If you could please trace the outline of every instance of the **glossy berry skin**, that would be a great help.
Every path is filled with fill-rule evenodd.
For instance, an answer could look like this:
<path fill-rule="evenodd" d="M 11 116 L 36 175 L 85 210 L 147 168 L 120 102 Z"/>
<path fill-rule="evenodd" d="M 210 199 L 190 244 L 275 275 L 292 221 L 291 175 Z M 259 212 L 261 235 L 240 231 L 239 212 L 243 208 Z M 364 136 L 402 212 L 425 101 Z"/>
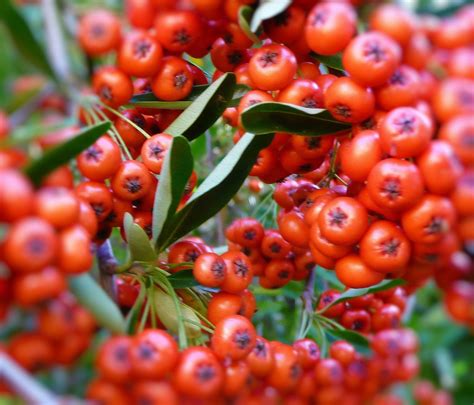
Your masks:
<path fill-rule="evenodd" d="M 2 249 L 3 259 L 7 265 L 12 271 L 24 273 L 37 271 L 51 264 L 55 258 L 58 250 L 58 238 L 54 229 L 50 224 L 41 218 L 33 217 L 28 217 L 16 222 L 10 229 Z"/>
<path fill-rule="evenodd" d="M 265 339 L 257 335 L 255 345 L 251 352 L 246 356 L 246 361 L 249 366 L 251 373 L 258 378 L 262 378 L 268 375 L 271 371 L 274 365 L 274 361 L 273 352 L 272 348 L 269 342 Z"/>
<path fill-rule="evenodd" d="M 15 276 L 11 285 L 13 298 L 16 304 L 22 307 L 30 307 L 41 304 L 57 297 L 66 290 L 67 286 L 66 278 L 62 272 L 57 268 L 52 266 L 48 266 L 39 271 L 18 275 Z"/>
<path fill-rule="evenodd" d="M 333 117 L 340 121 L 350 123 L 359 123 L 366 120 L 374 113 L 375 105 L 375 99 L 371 90 L 359 84 L 349 77 L 340 77 L 333 81 L 329 86 L 325 92 L 325 106 L 329 111 Z"/>
<path fill-rule="evenodd" d="M 197 14 L 191 11 L 168 11 L 159 13 L 155 21 L 156 36 L 161 45 L 167 50 L 173 53 L 181 53 L 191 49 L 198 40 L 202 29 L 200 18 Z"/>
<path fill-rule="evenodd" d="M 233 360 L 239 360 L 244 358 L 249 354 L 256 344 L 256 332 L 254 327 L 248 319 L 239 315 L 234 315 L 220 321 L 216 326 L 211 342 L 211 346 L 215 354 L 222 359 L 229 358 Z"/>
<path fill-rule="evenodd" d="M 224 373 L 222 367 L 213 352 L 209 349 L 205 347 L 192 347 L 185 350 L 181 353 L 179 361 L 174 372 L 173 384 L 179 393 L 197 399 L 207 399 L 215 397 L 220 391 L 223 385 L 224 379 Z"/>
<path fill-rule="evenodd" d="M 344 51 L 343 56 L 343 65 L 345 69 L 354 80 L 364 86 L 379 86 L 384 84 L 394 72 L 400 62 L 401 56 L 401 51 L 399 45 L 389 37 L 382 33 L 378 32 L 369 32 L 359 35 L 351 41 Z"/>
<path fill-rule="evenodd" d="M 367 266 L 357 254 L 351 254 L 336 261 L 335 271 L 338 278 L 343 284 L 350 288 L 363 288 L 372 286 L 380 282 L 384 279 L 384 275 Z"/>
<path fill-rule="evenodd" d="M 167 152 L 171 146 L 172 142 L 172 138 L 169 134 L 161 133 L 160 134 L 156 134 L 151 137 L 144 142 L 141 149 L 141 155 L 143 163 L 148 169 L 154 173 L 160 174 L 162 168 L 163 162 Z"/>
<path fill-rule="evenodd" d="M 337 360 L 329 358 L 321 359 L 316 365 L 314 369 L 314 373 L 315 381 L 319 384 L 324 386 L 329 385 L 335 385 L 340 384 L 343 380 L 344 374 L 343 369 L 341 365 Z"/>
<path fill-rule="evenodd" d="M 115 15 L 106 10 L 99 9 L 88 13 L 80 21 L 78 29 L 78 41 L 86 53 L 92 56 L 97 56 L 105 54 L 115 49 L 119 46 L 121 39 L 121 29 L 119 20 Z"/>
<path fill-rule="evenodd" d="M 80 198 L 88 203 L 95 213 L 97 220 L 101 221 L 107 218 L 113 207 L 113 201 L 111 193 L 105 184 L 97 182 L 87 181 L 78 185 L 76 189 L 76 193 Z"/>
<path fill-rule="evenodd" d="M 125 383 L 131 378 L 131 356 L 132 341 L 129 337 L 123 336 L 116 336 L 108 339 L 101 347 L 96 358 L 97 367 L 101 376 L 114 383 L 120 384 Z"/>
<path fill-rule="evenodd" d="M 266 379 L 267 383 L 281 392 L 291 392 L 297 385 L 302 372 L 298 359 L 298 353 L 293 347 L 277 342 L 271 342 L 274 358 L 274 367 Z"/>
<path fill-rule="evenodd" d="M 131 79 L 119 69 L 112 67 L 104 67 L 95 73 L 92 80 L 92 85 L 94 92 L 98 95 L 102 102 L 111 107 L 118 107 L 127 103 L 133 94 L 133 85 Z"/>
<path fill-rule="evenodd" d="M 167 333 L 161 330 L 156 330 L 150 329 L 142 332 L 134 337 L 130 353 L 132 373 L 135 378 L 159 379 L 163 377 L 174 368 L 178 360 L 178 346 L 172 337 Z"/>
<path fill-rule="evenodd" d="M 313 340 L 304 338 L 306 339 L 299 339 L 294 342 L 293 346 L 297 351 L 299 355 L 300 363 L 303 369 L 307 369 L 312 368 L 316 364 L 320 357 L 320 350 L 317 344 Z"/>
<path fill-rule="evenodd" d="M 356 17 L 354 11 L 344 3 L 320 3 L 313 7 L 307 18 L 305 28 L 305 36 L 309 47 L 315 52 L 322 55 L 331 55 L 341 51 L 346 47 L 356 32 Z"/>
<path fill-rule="evenodd" d="M 400 158 L 406 158 L 418 156 L 428 147 L 432 136 L 432 125 L 427 117 L 415 109 L 410 107 L 399 107 L 391 111 L 384 117 L 380 126 L 380 144 L 383 151 L 393 157 Z"/>
<path fill-rule="evenodd" d="M 0 180 L 2 187 L 0 190 L 0 220 L 3 222 L 13 222 L 32 213 L 34 202 L 34 194 L 33 187 L 24 175 L 12 169 L 4 169 L 0 171 Z"/>
<path fill-rule="evenodd" d="M 99 379 L 94 380 L 90 383 L 86 393 L 86 398 L 91 401 L 96 402 L 107 404 L 126 405 L 130 403 L 130 398 L 129 398 L 126 390 L 119 385 L 108 381 L 104 379 Z"/>
<path fill-rule="evenodd" d="M 370 267 L 377 271 L 386 273 L 402 269 L 407 265 L 410 259 L 411 249 L 410 243 L 401 229 L 392 222 L 388 221 L 376 221 L 370 225 L 367 231 L 360 241 L 360 255 L 362 260 Z"/>
<path fill-rule="evenodd" d="M 163 53 L 161 46 L 150 34 L 142 31 L 133 31 L 125 37 L 118 54 L 118 64 L 119 68 L 130 76 L 143 77 L 149 77 L 156 74 L 160 65 Z"/>
<path fill-rule="evenodd" d="M 64 228 L 74 224 L 78 221 L 80 209 L 79 200 L 72 190 L 60 187 L 51 187 L 49 188 L 43 188 L 37 193 L 35 201 L 35 210 L 37 215 L 44 219 L 57 228 Z"/>
<path fill-rule="evenodd" d="M 404 210 L 414 205 L 422 196 L 424 187 L 421 175 L 416 165 L 407 161 L 398 159 L 384 159 L 375 165 L 369 174 L 367 181 L 367 188 L 370 196 L 374 203 L 382 208 L 398 211 Z"/>
<path fill-rule="evenodd" d="M 218 287 L 224 282 L 226 274 L 226 265 L 224 260 L 218 255 L 214 253 L 204 253 L 198 257 L 194 264 L 193 270 L 193 274 L 197 281 L 201 284 L 205 286 L 212 287 Z"/>
<path fill-rule="evenodd" d="M 173 56 L 168 56 L 163 58 L 161 65 L 157 73 L 151 80 L 151 85 L 153 92 L 157 98 L 166 101 L 174 101 L 184 99 L 191 92 L 193 84 L 193 75 L 188 65 L 183 59 Z"/>
<path fill-rule="evenodd" d="M 120 149 L 117 143 L 107 136 L 104 136 L 100 138 L 92 145 L 80 154 L 77 158 L 77 162 L 78 168 L 82 175 L 93 181 L 102 181 L 111 177 L 119 168 L 121 161 L 121 154 Z"/>
<path fill-rule="evenodd" d="M 345 311 L 341 318 L 341 323 L 346 329 L 353 330 L 359 333 L 368 333 L 371 329 L 371 317 L 368 311 L 361 309 L 352 309 Z"/>
<path fill-rule="evenodd" d="M 76 224 L 61 231 L 59 235 L 59 251 L 57 259 L 58 266 L 66 273 L 71 274 L 77 274 L 86 272 L 92 267 L 93 261 L 93 255 L 91 249 L 91 238 L 87 230 L 82 225 Z"/>
<path fill-rule="evenodd" d="M 225 263 L 226 267 L 226 275 L 223 282 L 220 287 L 223 291 L 236 294 L 241 292 L 249 286 L 252 280 L 253 274 L 252 265 L 246 255 L 240 252 L 230 251 L 221 256 Z"/>
<path fill-rule="evenodd" d="M 325 290 L 321 295 L 317 308 L 317 310 L 321 310 L 329 306 L 333 302 L 339 298 L 341 294 L 339 291 L 333 290 Z M 323 311 L 324 315 L 330 318 L 336 318 L 343 314 L 344 310 L 344 303 L 340 302 L 340 303 L 333 305 L 325 310 Z"/>
<path fill-rule="evenodd" d="M 249 75 L 256 87 L 262 90 L 279 90 L 287 86 L 291 81 L 297 70 L 297 63 L 294 54 L 286 46 L 275 44 L 263 46 L 256 51 L 249 62 Z"/>
<path fill-rule="evenodd" d="M 143 403 L 175 405 L 179 405 L 179 400 L 177 392 L 175 391 L 170 383 L 166 381 L 140 381 L 135 383 L 132 389 L 132 393 L 133 403 Z"/>
<path fill-rule="evenodd" d="M 352 245 L 359 241 L 368 226 L 368 216 L 365 207 L 356 200 L 349 197 L 337 197 L 327 203 L 319 215 L 318 220 L 318 224 L 321 230 L 321 235 L 334 244 L 343 245 Z"/>
<path fill-rule="evenodd" d="M 450 200 L 443 197 L 427 194 L 413 207 L 402 215 L 402 226 L 408 238 L 413 242 L 426 243 L 435 243 L 441 240 L 442 236 L 448 232 L 452 228 L 456 218 L 456 213 Z"/>
<path fill-rule="evenodd" d="M 134 160 L 130 160 L 122 163 L 118 171 L 116 172 L 111 181 L 111 186 L 114 193 L 119 198 L 130 201 L 137 200 L 145 196 L 149 191 L 152 185 L 152 179 L 150 173 L 143 163 Z"/>
<path fill-rule="evenodd" d="M 353 345 L 348 342 L 343 340 L 339 340 L 332 343 L 329 350 L 330 357 L 340 362 L 343 366 L 347 366 L 355 359 L 356 355 L 356 351 Z"/>
<path fill-rule="evenodd" d="M 462 188 L 462 181 L 459 181 L 462 174 L 462 167 L 458 155 L 450 143 L 440 140 L 436 140 L 431 142 L 427 148 L 418 158 L 417 163 L 428 191 L 434 194 L 442 195 L 446 195 L 455 190 L 455 193 Z"/>
<path fill-rule="evenodd" d="M 383 152 L 380 143 L 380 137 L 377 131 L 370 130 L 365 130 L 360 132 L 349 141 L 342 143 L 339 150 L 342 171 L 352 180 L 362 182 L 366 180 L 373 166 L 379 162 L 383 156 Z"/>

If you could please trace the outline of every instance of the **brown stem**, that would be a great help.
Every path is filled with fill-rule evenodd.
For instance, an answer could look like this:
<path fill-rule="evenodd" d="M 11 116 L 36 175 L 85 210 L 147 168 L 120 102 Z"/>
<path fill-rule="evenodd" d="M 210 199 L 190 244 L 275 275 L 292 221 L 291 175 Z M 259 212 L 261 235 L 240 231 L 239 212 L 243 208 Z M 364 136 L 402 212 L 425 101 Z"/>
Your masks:
<path fill-rule="evenodd" d="M 116 294 L 115 275 L 117 272 L 118 263 L 113 253 L 111 244 L 109 240 L 108 240 L 98 247 L 96 255 L 98 260 L 100 275 L 100 283 L 102 287 L 113 300 L 116 301 L 117 292 Z"/>
<path fill-rule="evenodd" d="M 302 298 L 304 306 L 304 310 L 310 314 L 312 314 L 313 310 L 313 304 L 314 286 L 316 275 L 316 271 L 317 270 L 313 269 L 308 276 L 307 281 L 306 279 L 305 289 L 302 295 Z"/>

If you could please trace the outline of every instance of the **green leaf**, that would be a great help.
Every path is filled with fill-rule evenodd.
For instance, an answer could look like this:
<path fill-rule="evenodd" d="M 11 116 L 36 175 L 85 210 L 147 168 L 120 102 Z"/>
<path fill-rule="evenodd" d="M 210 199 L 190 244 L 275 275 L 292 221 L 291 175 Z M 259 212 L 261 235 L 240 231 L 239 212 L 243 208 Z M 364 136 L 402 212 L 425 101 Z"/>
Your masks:
<path fill-rule="evenodd" d="M 332 55 L 321 55 L 313 53 L 310 53 L 312 57 L 328 67 L 339 71 L 344 72 L 344 68 L 342 62 L 342 54 L 340 53 Z"/>
<path fill-rule="evenodd" d="M 3 22 L 9 33 L 14 43 L 16 50 L 20 53 L 23 58 L 33 65 L 40 71 L 51 78 L 55 78 L 54 72 L 48 60 L 44 51 L 35 37 L 25 19 L 15 6 L 13 5 L 11 0 L 0 0 L 0 21 Z"/>
<path fill-rule="evenodd" d="M 153 213 L 152 238 L 154 244 L 162 231 L 173 217 L 179 204 L 187 183 L 192 173 L 193 167 L 193 157 L 189 142 L 183 136 L 176 136 L 173 140 L 170 150 L 165 157 L 155 197 Z"/>
<path fill-rule="evenodd" d="M 232 73 L 226 73 L 209 86 L 165 131 L 173 136 L 181 135 L 191 140 L 199 136 L 213 124 L 221 115 L 232 99 L 233 94 L 236 83 L 235 75 Z"/>
<path fill-rule="evenodd" d="M 369 342 L 367 338 L 360 334 L 346 329 L 327 329 L 326 332 L 331 335 L 337 338 L 345 340 L 359 347 L 367 349 L 369 348 Z"/>
<path fill-rule="evenodd" d="M 247 37 L 255 43 L 260 43 L 260 39 L 258 37 L 250 28 L 250 23 L 253 13 L 253 9 L 248 6 L 240 6 L 238 14 L 238 23 L 240 27 Z"/>
<path fill-rule="evenodd" d="M 353 289 L 349 289 L 341 294 L 339 298 L 335 300 L 319 311 L 320 313 L 324 313 L 328 309 L 333 306 L 341 302 L 346 301 L 350 299 L 377 292 L 387 290 L 405 283 L 403 279 L 396 279 L 392 280 L 385 280 L 378 284 L 374 286 L 366 288 Z"/>
<path fill-rule="evenodd" d="M 279 14 L 291 5 L 291 0 L 261 0 L 252 18 L 250 27 L 252 32 L 256 32 L 264 20 L 269 19 Z"/>
<path fill-rule="evenodd" d="M 126 328 L 123 316 L 115 302 L 113 301 L 89 274 L 84 274 L 69 278 L 69 287 L 71 291 L 75 296 L 80 304 L 91 312 L 98 324 L 106 328 L 112 332 L 120 334 L 125 333 Z"/>
<path fill-rule="evenodd" d="M 140 314 L 146 297 L 146 288 L 141 282 L 138 296 L 133 306 L 127 315 L 125 320 L 126 324 L 126 330 L 127 334 L 131 335 L 135 334 L 136 330 L 136 325 L 139 319 Z"/>
<path fill-rule="evenodd" d="M 153 262 L 157 260 L 157 255 L 145 231 L 138 224 L 134 223 L 132 215 L 129 213 L 125 213 L 124 218 L 124 229 L 126 236 L 132 259 L 136 261 Z"/>
<path fill-rule="evenodd" d="M 43 85 L 30 89 L 21 92 L 17 92 L 8 95 L 8 104 L 4 108 L 7 113 L 10 114 L 24 106 L 29 102 L 38 97 L 43 89 Z"/>
<path fill-rule="evenodd" d="M 95 142 L 99 138 L 107 132 L 111 125 L 111 122 L 104 122 L 84 128 L 78 133 L 70 139 L 48 150 L 39 158 L 31 162 L 24 170 L 26 174 L 34 184 L 39 185 L 42 179 L 57 168 L 67 163 L 76 156 Z"/>
<path fill-rule="evenodd" d="M 155 108 L 173 110 L 183 110 L 190 106 L 202 93 L 210 87 L 210 85 L 198 85 L 193 87 L 193 89 L 189 97 L 185 100 L 173 101 L 171 102 L 158 100 L 152 92 L 144 93 L 133 97 L 127 106 L 130 107 L 134 107 Z M 228 105 L 230 107 L 237 106 L 242 98 L 250 89 L 248 86 L 241 84 L 236 84 L 232 98 Z"/>
<path fill-rule="evenodd" d="M 216 167 L 198 188 L 187 203 L 164 228 L 158 239 L 157 244 L 161 249 L 166 247 L 199 226 L 214 215 L 227 204 L 240 188 L 254 164 L 260 150 L 269 145 L 273 137 L 272 135 L 258 137 L 247 133 L 239 141 Z"/>
<path fill-rule="evenodd" d="M 248 93 L 251 89 L 251 88 L 243 84 L 236 84 L 234 88 L 233 96 L 229 103 L 226 107 L 237 107 L 239 104 L 242 97 Z"/>
<path fill-rule="evenodd" d="M 172 101 L 162 101 L 157 99 L 153 92 L 149 92 L 141 94 L 136 95 L 130 100 L 128 104 L 132 106 L 139 107 L 157 108 L 166 109 L 176 109 L 181 110 L 186 108 L 192 104 L 202 93 L 211 86 L 206 84 L 204 85 L 199 85 L 193 86 L 192 90 L 188 97 L 184 100 Z"/>
<path fill-rule="evenodd" d="M 70 119 L 65 119 L 65 120 L 51 125 L 45 126 L 37 123 L 33 123 L 28 125 L 23 125 L 14 129 L 14 130 L 7 138 L 0 140 L 0 148 L 6 147 L 19 146 L 26 145 L 33 140 L 39 137 L 44 136 L 44 134 L 60 130 L 72 125 L 74 120 Z"/>
<path fill-rule="evenodd" d="M 199 284 L 195 278 L 194 278 L 192 270 L 182 270 L 175 273 L 168 277 L 168 279 L 173 287 L 173 288 L 178 289 L 188 288 L 198 286 Z"/>
<path fill-rule="evenodd" d="M 259 135 L 277 132 L 285 132 L 295 134 L 310 136 L 320 136 L 334 133 L 351 128 L 348 124 L 342 123 L 333 118 L 327 110 L 307 108 L 284 103 L 272 102 L 263 102 L 254 105 L 246 109 L 241 115 L 242 123 L 246 131 Z"/>

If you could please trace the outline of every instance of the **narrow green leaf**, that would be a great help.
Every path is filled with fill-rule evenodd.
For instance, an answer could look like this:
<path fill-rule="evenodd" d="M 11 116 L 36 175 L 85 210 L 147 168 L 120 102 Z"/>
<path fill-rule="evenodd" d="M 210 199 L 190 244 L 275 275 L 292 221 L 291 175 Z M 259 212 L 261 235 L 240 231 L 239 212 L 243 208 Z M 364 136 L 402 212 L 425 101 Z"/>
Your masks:
<path fill-rule="evenodd" d="M 291 5 L 291 0 L 261 0 L 252 18 L 250 27 L 252 32 L 256 32 L 264 20 L 269 19 L 279 14 Z"/>
<path fill-rule="evenodd" d="M 156 261 L 157 255 L 145 231 L 138 224 L 134 223 L 132 215 L 130 213 L 126 213 L 124 217 L 124 228 L 127 239 L 128 244 L 132 258 L 134 261 L 152 262 Z"/>
<path fill-rule="evenodd" d="M 155 108 L 173 110 L 183 110 L 190 106 L 196 98 L 211 86 L 209 85 L 198 85 L 193 87 L 191 94 L 186 100 L 173 101 L 171 102 L 158 100 L 152 92 L 140 94 L 133 97 L 127 106 L 132 107 Z M 232 98 L 228 105 L 230 107 L 238 105 L 241 99 L 250 89 L 248 86 L 241 84 L 236 84 Z"/>
<path fill-rule="evenodd" d="M 147 107 L 151 108 L 172 109 L 177 109 L 181 110 L 187 108 L 195 100 L 206 90 L 208 89 L 210 85 L 207 84 L 203 85 L 199 85 L 193 86 L 192 90 L 188 97 L 184 100 L 172 101 L 162 101 L 157 99 L 153 92 L 149 92 L 141 94 L 136 95 L 130 100 L 128 104 L 132 106 Z"/>
<path fill-rule="evenodd" d="M 8 95 L 8 104 L 4 108 L 7 113 L 10 114 L 24 106 L 29 102 L 34 99 L 40 94 L 43 89 L 43 85 L 30 89 L 21 92 L 17 92 Z"/>
<path fill-rule="evenodd" d="M 56 131 L 72 125 L 74 120 L 70 119 L 65 119 L 64 121 L 50 125 L 46 126 L 36 123 L 21 126 L 14 129 L 14 130 L 7 138 L 0 140 L 0 148 L 25 145 L 32 141 L 32 140 L 42 136 L 44 136 L 44 134 Z"/>
<path fill-rule="evenodd" d="M 104 122 L 84 128 L 70 139 L 46 151 L 43 156 L 33 161 L 24 169 L 27 176 L 31 179 L 34 184 L 39 185 L 42 179 L 57 168 L 67 163 L 76 156 L 95 142 L 99 138 L 107 132 L 111 125 L 111 122 Z"/>
<path fill-rule="evenodd" d="M 184 207 L 166 225 L 157 241 L 157 246 L 164 248 L 197 227 L 216 214 L 221 208 L 225 206 L 240 188 L 254 164 L 260 150 L 269 145 L 273 137 L 272 135 L 258 137 L 247 133 L 240 140 L 204 181 L 199 187 Z"/>
<path fill-rule="evenodd" d="M 368 288 L 368 293 L 374 293 L 387 290 L 393 288 L 397 286 L 405 285 L 405 281 L 402 279 L 394 279 L 392 280 L 385 280 L 378 284 L 374 286 Z"/>
<path fill-rule="evenodd" d="M 182 270 L 175 273 L 168 277 L 168 279 L 173 287 L 179 289 L 194 287 L 200 285 L 194 277 L 192 270 Z"/>
<path fill-rule="evenodd" d="M 69 287 L 71 291 L 75 296 L 80 304 L 86 308 L 94 317 L 98 324 L 106 328 L 112 332 L 120 334 L 125 333 L 125 320 L 118 307 L 98 284 L 89 274 L 84 274 L 69 278 Z"/>
<path fill-rule="evenodd" d="M 44 51 L 34 36 L 28 24 L 22 15 L 14 5 L 13 5 L 11 0 L 0 0 L 0 22 L 3 22 L 13 41 L 16 49 L 24 59 L 25 59 L 43 73 L 51 78 L 55 78 L 54 72 L 48 60 Z"/>
<path fill-rule="evenodd" d="M 229 103 L 227 107 L 237 107 L 239 104 L 242 97 L 248 93 L 251 89 L 251 88 L 245 85 L 241 84 L 236 84 L 234 88 L 234 90 L 232 98 Z"/>
<path fill-rule="evenodd" d="M 246 131 L 259 135 L 277 132 L 284 132 L 309 136 L 320 136 L 335 133 L 350 128 L 350 125 L 337 121 L 327 110 L 307 108 L 284 103 L 272 102 L 263 102 L 254 105 L 246 109 L 241 115 L 242 123 Z"/>
<path fill-rule="evenodd" d="M 199 136 L 215 122 L 221 115 L 232 99 L 236 82 L 234 73 L 226 73 L 209 86 L 165 131 L 173 136 L 181 135 L 191 140 Z"/>
<path fill-rule="evenodd" d="M 146 290 L 145 286 L 141 282 L 139 293 L 137 298 L 131 309 L 127 315 L 125 320 L 126 326 L 126 330 L 127 334 L 132 335 L 136 332 L 136 326 L 139 319 L 139 316 L 142 310 L 143 303 L 145 302 L 146 294 Z"/>
<path fill-rule="evenodd" d="M 333 55 L 323 55 L 312 53 L 311 52 L 311 56 L 318 61 L 323 64 L 330 68 L 343 72 L 344 72 L 344 68 L 342 62 L 342 54 L 340 53 Z"/>
<path fill-rule="evenodd" d="M 252 18 L 253 13 L 253 9 L 248 6 L 240 6 L 238 14 L 238 23 L 240 27 L 247 37 L 255 43 L 261 43 L 258 37 L 250 28 L 250 22 Z"/>
<path fill-rule="evenodd" d="M 193 167 L 193 157 L 189 143 L 186 138 L 177 135 L 173 140 L 170 150 L 166 155 L 163 164 L 163 168 L 160 177 L 155 197 L 153 213 L 152 238 L 154 244 L 156 242 L 161 232 L 166 226 L 175 214 L 187 183 L 192 173 Z"/>
<path fill-rule="evenodd" d="M 345 329 L 327 329 L 327 333 L 338 338 L 345 340 L 355 345 L 368 349 L 369 347 L 369 343 L 368 339 L 364 336 L 358 333 Z"/>
<path fill-rule="evenodd" d="M 404 280 L 400 279 L 395 279 L 393 280 L 385 280 L 374 286 L 366 288 L 354 289 L 349 289 L 340 295 L 340 297 L 329 304 L 319 312 L 323 313 L 331 307 L 341 302 L 347 301 L 347 300 L 369 294 L 390 289 L 397 286 L 404 284 Z"/>

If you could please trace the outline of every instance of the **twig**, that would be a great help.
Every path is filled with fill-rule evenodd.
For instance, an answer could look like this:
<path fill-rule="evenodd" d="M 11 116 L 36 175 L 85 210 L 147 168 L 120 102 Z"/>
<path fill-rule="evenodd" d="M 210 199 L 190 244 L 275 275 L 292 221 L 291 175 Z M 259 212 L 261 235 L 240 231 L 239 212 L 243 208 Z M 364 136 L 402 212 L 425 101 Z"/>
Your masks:
<path fill-rule="evenodd" d="M 305 289 L 302 295 L 302 299 L 304 304 L 304 310 L 309 313 L 307 314 L 312 314 L 313 310 L 313 301 L 314 287 L 316 276 L 316 271 L 312 270 L 308 276 L 307 280 L 306 281 Z"/>
<path fill-rule="evenodd" d="M 42 0 L 42 8 L 45 24 L 45 32 L 48 45 L 46 50 L 48 54 L 51 63 L 56 74 L 61 81 L 67 82 L 71 80 L 70 67 L 69 60 L 63 34 L 59 19 L 55 0 Z"/>
<path fill-rule="evenodd" d="M 10 357 L 4 353 L 0 353 L 0 382 L 5 381 L 8 387 L 12 390 L 28 403 L 37 404 L 59 405 L 63 402 L 40 384 L 33 378 Z"/>
<path fill-rule="evenodd" d="M 19 108 L 12 113 L 9 118 L 10 125 L 13 127 L 17 127 L 21 125 L 36 111 L 42 100 L 47 94 L 51 92 L 52 88 L 52 84 L 47 84 L 34 96 L 30 99 L 20 108 Z"/>
<path fill-rule="evenodd" d="M 98 260 L 100 275 L 100 284 L 111 298 L 116 302 L 116 295 L 115 275 L 117 272 L 118 263 L 113 253 L 110 241 L 108 240 L 98 247 L 96 255 Z"/>

